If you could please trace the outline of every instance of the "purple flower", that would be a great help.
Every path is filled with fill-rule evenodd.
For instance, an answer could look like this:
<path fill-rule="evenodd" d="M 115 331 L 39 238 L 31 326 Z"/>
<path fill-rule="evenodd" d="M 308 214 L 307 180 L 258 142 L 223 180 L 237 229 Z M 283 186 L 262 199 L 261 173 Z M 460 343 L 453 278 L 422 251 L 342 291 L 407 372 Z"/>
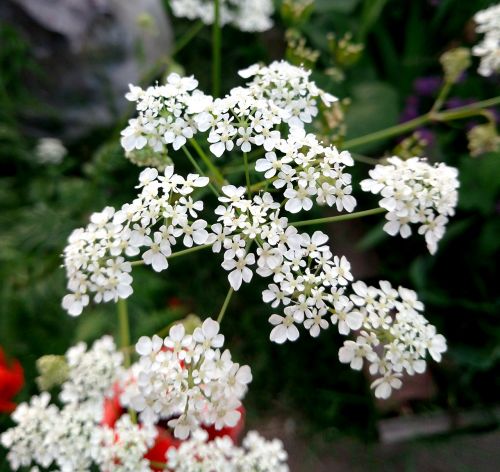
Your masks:
<path fill-rule="evenodd" d="M 426 96 L 433 96 L 437 91 L 440 87 L 442 82 L 440 77 L 436 76 L 423 76 L 425 77 L 420 77 L 415 80 L 413 84 L 413 88 L 417 95 L 425 97 Z"/>
<path fill-rule="evenodd" d="M 400 122 L 405 122 L 415 118 L 419 115 L 419 102 L 420 102 L 418 97 L 414 95 L 411 95 L 407 97 L 404 109 L 400 116 Z"/>

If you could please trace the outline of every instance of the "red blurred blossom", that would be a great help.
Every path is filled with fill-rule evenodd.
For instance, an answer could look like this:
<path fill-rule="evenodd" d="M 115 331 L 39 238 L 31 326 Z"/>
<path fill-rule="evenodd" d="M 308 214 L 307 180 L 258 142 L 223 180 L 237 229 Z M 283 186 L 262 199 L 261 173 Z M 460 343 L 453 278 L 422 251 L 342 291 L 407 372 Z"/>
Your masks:
<path fill-rule="evenodd" d="M 15 409 L 16 403 L 12 401 L 12 398 L 20 391 L 24 384 L 24 374 L 23 369 L 19 361 L 15 360 L 9 363 L 7 363 L 4 352 L 0 346 L 0 413 L 10 413 Z"/>

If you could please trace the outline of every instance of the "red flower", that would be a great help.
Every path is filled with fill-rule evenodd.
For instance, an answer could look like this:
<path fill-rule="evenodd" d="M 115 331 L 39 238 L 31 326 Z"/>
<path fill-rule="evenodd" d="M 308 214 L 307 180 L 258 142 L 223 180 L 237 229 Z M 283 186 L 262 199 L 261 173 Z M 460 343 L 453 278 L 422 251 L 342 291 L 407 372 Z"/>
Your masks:
<path fill-rule="evenodd" d="M 24 374 L 23 369 L 19 361 L 15 360 L 8 365 L 3 351 L 0 347 L 0 412 L 9 413 L 15 409 L 16 403 L 12 402 L 12 397 L 16 395 L 21 389 L 24 384 Z"/>

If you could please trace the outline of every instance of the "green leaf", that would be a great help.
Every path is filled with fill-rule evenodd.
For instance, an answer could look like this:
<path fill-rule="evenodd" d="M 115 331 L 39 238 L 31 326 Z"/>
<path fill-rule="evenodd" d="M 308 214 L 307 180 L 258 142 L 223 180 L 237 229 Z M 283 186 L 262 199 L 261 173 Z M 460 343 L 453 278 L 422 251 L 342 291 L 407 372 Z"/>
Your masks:
<path fill-rule="evenodd" d="M 481 158 L 474 159 L 469 156 L 465 156 L 461 159 L 459 168 L 460 174 L 461 187 L 459 191 L 459 207 L 466 210 L 479 211 L 485 215 L 494 214 L 500 191 L 500 152 L 484 154 Z"/>
<path fill-rule="evenodd" d="M 319 13 L 334 12 L 346 13 L 347 14 L 352 13 L 356 7 L 360 2 L 360 0 L 315 0 L 315 11 Z"/>
<path fill-rule="evenodd" d="M 395 124 L 398 119 L 398 98 L 397 93 L 394 88 L 387 84 L 382 82 L 364 82 L 355 86 L 352 91 L 352 104 L 349 109 L 346 117 L 347 131 L 347 139 L 358 137 L 386 128 Z M 379 147 L 381 143 L 375 143 L 364 146 L 360 146 L 358 149 L 360 153 L 366 152 Z"/>

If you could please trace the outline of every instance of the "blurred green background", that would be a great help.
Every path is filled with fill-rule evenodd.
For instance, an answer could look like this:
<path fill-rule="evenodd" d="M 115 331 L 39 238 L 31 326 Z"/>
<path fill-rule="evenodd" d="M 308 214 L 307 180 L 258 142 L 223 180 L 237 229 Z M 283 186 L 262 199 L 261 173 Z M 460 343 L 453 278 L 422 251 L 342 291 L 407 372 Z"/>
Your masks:
<path fill-rule="evenodd" d="M 74 228 L 85 225 L 90 214 L 108 205 L 118 206 L 132 199 L 139 169 L 123 157 L 118 134 L 128 116 L 117 114 L 114 126 L 95 130 L 81 139 L 65 142 L 69 152 L 61 164 L 42 165 L 32 156 L 38 135 L 25 127 L 25 115 L 42 107 L 26 85 L 26 76 L 49 79 L 33 57 L 33 47 L 15 22 L 0 23 L 0 156 L 2 172 L 0 184 L 0 344 L 8 355 L 23 362 L 27 382 L 17 400 L 25 400 L 35 393 L 35 360 L 46 353 L 62 353 L 78 340 L 90 341 L 106 333 L 116 333 L 116 308 L 110 304 L 92 306 L 76 319 L 68 316 L 59 305 L 66 288 L 61 256 L 67 237 Z M 473 123 L 466 120 L 429 128 L 430 138 L 425 152 L 431 158 L 459 168 L 461 186 L 458 210 L 434 258 L 427 253 L 421 237 L 404 241 L 384 235 L 382 218 L 373 217 L 358 225 L 349 250 L 367 253 L 367 262 L 354 267 L 374 281 L 382 278 L 415 289 L 426 306 L 426 316 L 447 337 L 449 349 L 442 364 L 429 366 L 438 389 L 430 398 L 405 402 L 406 412 L 456 411 L 498 405 L 500 373 L 499 275 L 497 269 L 500 258 L 500 152 L 490 152 L 474 158 L 468 153 L 466 131 Z M 328 93 L 352 99 L 346 117 L 348 139 L 398 123 L 407 112 L 427 112 L 436 96 L 418 94 L 415 79 L 442 75 L 438 59 L 441 53 L 452 46 L 471 46 L 477 42 L 471 20 L 474 13 L 492 3 L 487 1 L 316 0 L 311 16 L 298 29 L 310 47 L 320 52 L 313 77 Z M 376 440 L 376 422 L 382 417 L 402 414 L 401 404 L 384 411 L 376 408 L 364 376 L 337 362 L 337 352 L 342 340 L 331 328 L 315 340 L 304 334 L 297 342 L 279 346 L 270 343 L 267 318 L 273 310 L 259 299 L 264 282 L 256 278 L 234 297 L 222 327 L 236 358 L 252 366 L 254 380 L 247 398 L 250 423 L 267 416 L 290 415 L 297 419 L 305 439 L 316 433 L 330 440 L 346 434 L 368 441 Z M 219 312 L 228 286 L 219 259 L 204 252 L 191 255 L 189 261 L 176 260 L 160 276 L 144 268 L 135 269 L 134 295 L 128 300 L 133 338 L 154 332 L 192 311 L 203 317 Z M 273 31 L 259 35 L 244 34 L 226 26 L 223 31 L 223 91 L 241 83 L 236 71 L 257 61 L 268 62 L 285 54 L 285 22 L 276 13 Z M 210 28 L 206 28 L 174 57 L 187 74 L 195 74 L 206 93 L 210 91 Z M 330 31 L 339 36 L 352 31 L 354 41 L 364 44 L 364 53 L 355 65 L 342 69 L 343 81 L 329 70 L 334 66 L 326 37 Z M 489 98 L 498 94 L 498 80 L 478 77 L 475 62 L 449 96 L 461 103 Z M 398 138 L 357 150 L 377 159 L 396 146 Z M 177 39 L 192 27 L 192 23 L 170 17 Z M 334 246 L 347 227 L 339 224 L 329 229 Z M 359 209 L 372 208 L 377 200 L 358 194 Z M 365 177 L 371 166 L 362 163 L 354 170 L 357 181 Z M 153 79 L 160 79 L 172 64 L 161 63 Z M 10 423 L 5 414 L 0 417 L 0 430 Z M 188 169 L 180 155 L 173 161 Z M 51 135 L 59 136 L 56 125 Z"/>

